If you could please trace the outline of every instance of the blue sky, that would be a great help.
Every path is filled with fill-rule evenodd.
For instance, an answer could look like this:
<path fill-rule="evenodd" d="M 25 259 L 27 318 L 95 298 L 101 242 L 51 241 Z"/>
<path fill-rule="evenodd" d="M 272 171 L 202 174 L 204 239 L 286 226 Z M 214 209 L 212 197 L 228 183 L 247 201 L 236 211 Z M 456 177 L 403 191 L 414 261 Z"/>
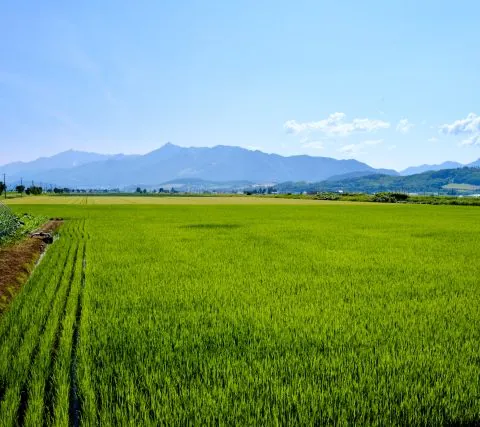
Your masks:
<path fill-rule="evenodd" d="M 476 1 L 294 1 L 149 1 L 16 2 L 6 0 L 0 7 L 0 164 L 18 160 L 29 160 L 72 148 L 105 153 L 145 153 L 169 142 L 184 146 L 235 145 L 288 155 L 301 153 L 339 158 L 355 158 L 377 167 L 403 168 L 410 165 L 456 160 L 467 163 L 480 157 L 480 25 L 480 2 Z"/>

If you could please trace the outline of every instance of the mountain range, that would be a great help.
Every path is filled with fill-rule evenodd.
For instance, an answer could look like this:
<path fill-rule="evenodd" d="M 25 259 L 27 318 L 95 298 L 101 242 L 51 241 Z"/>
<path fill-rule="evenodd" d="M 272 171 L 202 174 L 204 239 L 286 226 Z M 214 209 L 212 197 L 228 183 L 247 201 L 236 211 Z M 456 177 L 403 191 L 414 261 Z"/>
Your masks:
<path fill-rule="evenodd" d="M 468 165 L 452 162 L 446 162 L 440 165 L 425 165 L 408 168 L 400 172 L 388 169 L 376 169 L 366 164 L 353 159 L 341 160 L 325 157 L 314 157 L 306 155 L 286 156 L 265 153 L 232 146 L 198 147 L 182 147 L 169 143 L 160 148 L 144 155 L 108 155 L 71 150 L 49 157 L 43 157 L 31 162 L 15 162 L 0 167 L 0 172 L 6 174 L 10 184 L 23 180 L 65 187 L 97 187 L 124 188 L 136 185 L 156 185 L 173 180 L 202 180 L 218 182 L 237 181 L 247 181 L 255 183 L 275 183 L 289 181 L 299 181 L 316 182 L 327 180 L 336 181 L 344 179 L 379 174 L 393 176 L 415 174 L 430 170 L 438 170 L 480 165 L 480 159 Z"/>
<path fill-rule="evenodd" d="M 8 174 L 10 184 L 22 178 L 25 182 L 46 183 L 54 185 L 72 187 L 116 187 L 123 188 L 133 185 L 155 185 L 175 179 L 199 179 L 218 182 L 233 181 L 248 181 L 258 183 L 269 183 L 293 180 L 314 181 L 321 181 L 333 175 L 339 175 L 357 172 L 390 174 L 397 175 L 396 171 L 385 169 L 377 169 L 356 160 L 341 160 L 325 157 L 315 157 L 304 155 L 286 157 L 276 154 L 271 154 L 230 146 L 216 146 L 211 148 L 181 147 L 168 143 L 160 148 L 144 155 L 103 155 L 70 150 L 48 158 L 42 158 L 28 163 L 18 162 L 0 166 L 0 172 Z"/>
<path fill-rule="evenodd" d="M 453 169 L 460 168 L 466 166 L 458 162 L 447 161 L 440 164 L 435 164 L 431 165 L 425 164 L 417 166 L 410 167 L 405 169 L 400 172 L 401 175 L 406 176 L 411 175 L 418 174 L 429 171 L 436 171 L 448 169 Z"/>

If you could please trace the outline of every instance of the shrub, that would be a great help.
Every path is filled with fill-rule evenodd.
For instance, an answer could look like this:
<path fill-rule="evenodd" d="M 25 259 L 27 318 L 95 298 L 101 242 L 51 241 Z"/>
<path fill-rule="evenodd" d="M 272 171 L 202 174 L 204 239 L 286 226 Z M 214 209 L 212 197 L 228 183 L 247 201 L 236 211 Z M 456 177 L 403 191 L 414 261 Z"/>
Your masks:
<path fill-rule="evenodd" d="M 376 193 L 373 198 L 374 203 L 375 202 L 386 203 L 392 203 L 403 202 L 408 200 L 408 194 L 391 192 L 384 192 L 380 193 Z"/>
<path fill-rule="evenodd" d="M 0 204 L 0 243 L 13 235 L 20 226 L 20 223 L 18 219 L 12 212 L 8 207 L 1 203 Z"/>
<path fill-rule="evenodd" d="M 339 200 L 341 199 L 341 195 L 337 193 L 325 192 L 321 192 L 323 193 L 317 193 L 314 198 L 318 200 Z"/>

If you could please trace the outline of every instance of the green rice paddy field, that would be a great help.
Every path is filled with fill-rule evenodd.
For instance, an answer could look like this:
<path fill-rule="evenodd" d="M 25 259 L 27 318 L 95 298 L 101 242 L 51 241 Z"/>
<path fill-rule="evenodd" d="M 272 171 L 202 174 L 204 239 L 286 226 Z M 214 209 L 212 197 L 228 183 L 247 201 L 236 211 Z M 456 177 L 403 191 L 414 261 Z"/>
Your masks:
<path fill-rule="evenodd" d="M 331 203 L 233 198 L 219 199 L 41 197 L 10 201 L 16 211 L 66 218 L 60 234 L 0 322 L 0 425 L 80 425 L 352 425 L 418 425 L 477 424 L 480 417 L 480 208 L 470 207 Z"/>

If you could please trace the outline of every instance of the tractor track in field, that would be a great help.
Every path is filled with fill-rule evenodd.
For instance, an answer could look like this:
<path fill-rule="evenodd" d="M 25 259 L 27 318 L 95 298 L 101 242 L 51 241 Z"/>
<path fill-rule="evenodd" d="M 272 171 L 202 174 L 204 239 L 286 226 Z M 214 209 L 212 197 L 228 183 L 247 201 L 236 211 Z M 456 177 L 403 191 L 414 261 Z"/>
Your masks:
<path fill-rule="evenodd" d="M 86 274 L 86 243 L 84 243 L 82 257 L 82 267 L 80 289 L 78 296 L 76 315 L 74 326 L 71 354 L 70 379 L 70 406 L 69 410 L 70 418 L 70 424 L 76 427 L 80 426 L 81 412 L 81 400 L 79 396 L 79 388 L 77 367 L 78 365 L 78 349 L 80 338 L 80 325 L 82 314 L 83 295 L 85 286 Z M 85 222 L 84 220 L 82 233 L 82 237 L 84 237 L 85 227 Z"/>
<path fill-rule="evenodd" d="M 44 417 L 44 425 L 46 425 L 49 419 L 53 419 L 55 397 L 54 370 L 55 361 L 57 354 L 63 329 L 62 325 L 64 320 L 67 315 L 67 305 L 69 300 L 76 271 L 76 261 L 78 256 L 79 246 L 77 245 L 76 251 L 69 280 L 68 288 L 57 327 L 54 340 L 51 351 L 48 378 L 45 383 L 44 394 L 44 402 L 45 406 Z"/>
<path fill-rule="evenodd" d="M 21 386 L 20 399 L 20 404 L 17 413 L 17 426 L 23 426 L 28 405 L 29 394 L 29 390 L 28 386 L 33 364 L 38 354 L 42 337 L 51 314 L 55 299 L 55 297 L 59 290 L 62 282 L 68 270 L 66 269 L 70 253 L 72 249 L 72 246 L 70 246 L 62 268 L 62 273 L 59 278 L 56 285 L 55 290 L 52 295 L 47 313 L 39 331 L 36 343 L 30 357 L 28 372 L 27 378 Z M 70 286 L 73 279 L 74 269 L 74 264 L 72 264 L 72 270 L 70 274 Z M 78 244 L 75 251 L 74 259 L 76 259 L 78 252 Z"/>

